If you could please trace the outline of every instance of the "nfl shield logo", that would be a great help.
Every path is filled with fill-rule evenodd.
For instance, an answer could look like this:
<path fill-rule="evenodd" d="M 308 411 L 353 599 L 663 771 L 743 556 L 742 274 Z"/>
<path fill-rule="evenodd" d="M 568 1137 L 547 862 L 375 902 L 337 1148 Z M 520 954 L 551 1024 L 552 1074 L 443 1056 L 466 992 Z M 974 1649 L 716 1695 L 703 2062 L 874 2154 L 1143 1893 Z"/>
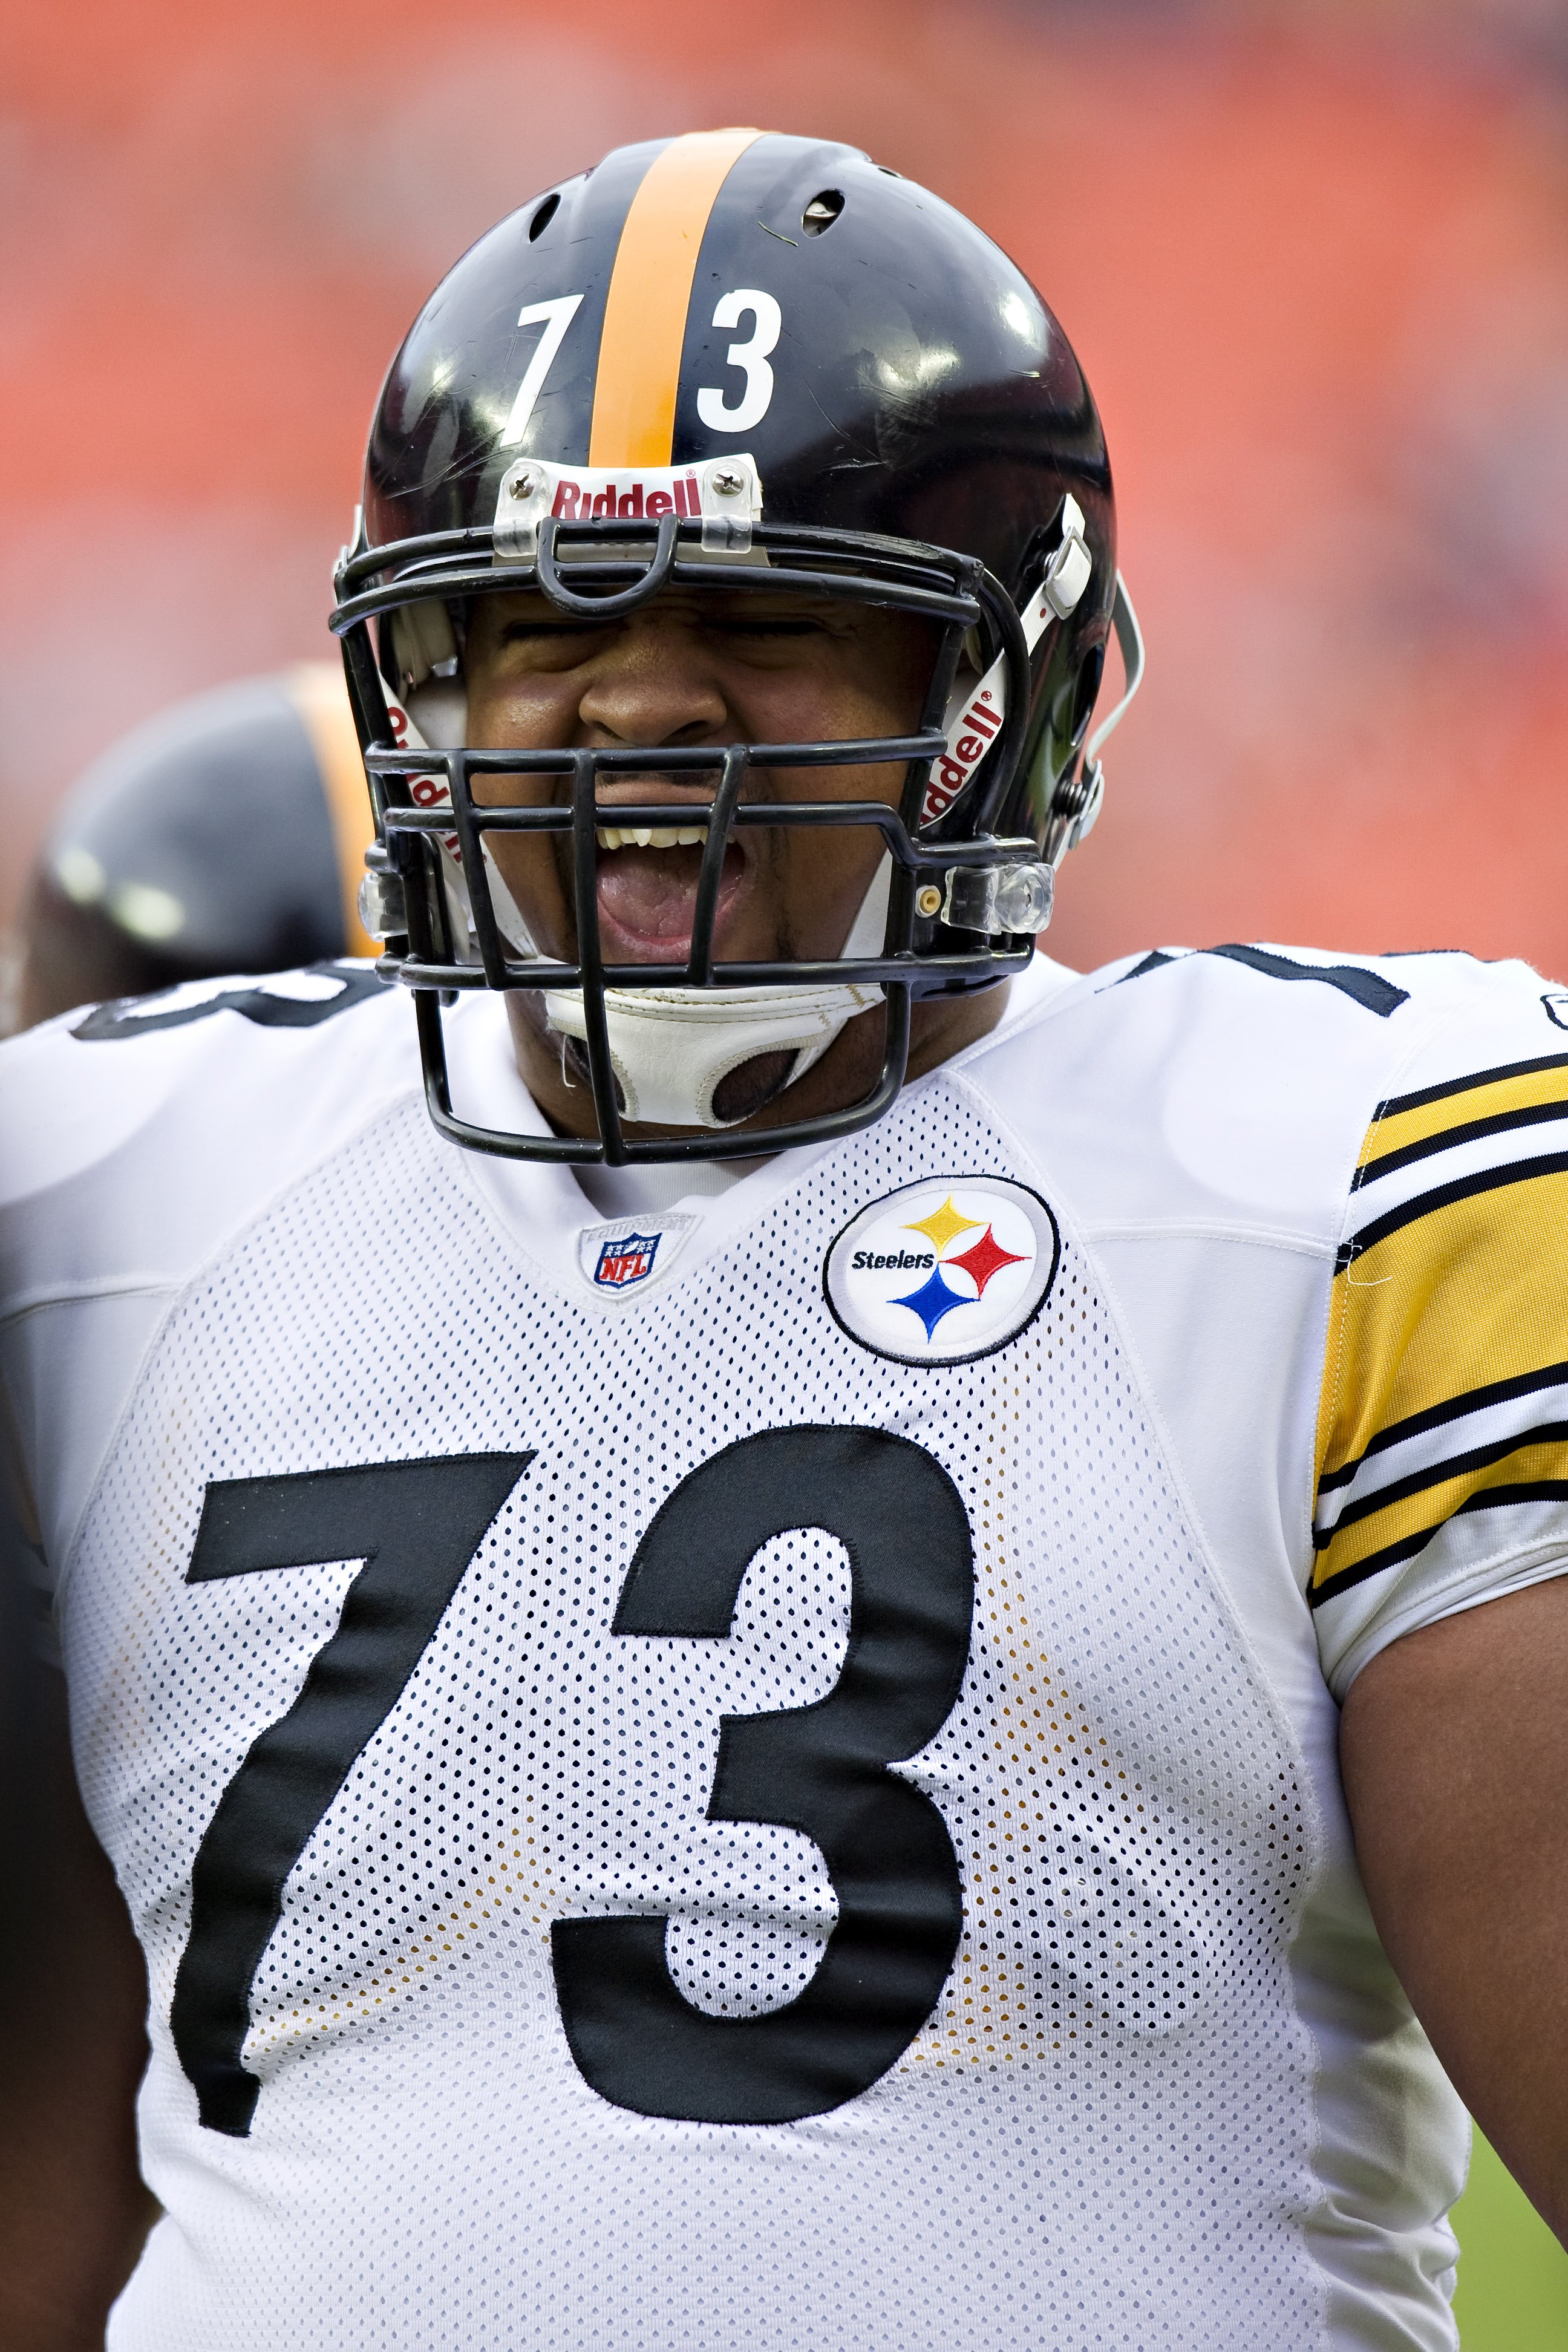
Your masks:
<path fill-rule="evenodd" d="M 605 1242 L 601 1248 L 594 1278 L 597 1286 L 625 1288 L 649 1277 L 661 1235 L 646 1236 L 634 1232 L 624 1237 Z"/>

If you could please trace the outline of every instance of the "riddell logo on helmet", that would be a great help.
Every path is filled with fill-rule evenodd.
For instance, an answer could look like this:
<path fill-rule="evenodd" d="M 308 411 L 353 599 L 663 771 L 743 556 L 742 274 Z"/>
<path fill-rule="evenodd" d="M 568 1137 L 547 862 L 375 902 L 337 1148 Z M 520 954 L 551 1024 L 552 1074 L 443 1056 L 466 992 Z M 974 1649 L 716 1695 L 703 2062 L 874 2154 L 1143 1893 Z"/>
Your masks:
<path fill-rule="evenodd" d="M 963 793 L 1002 726 L 999 694 L 990 686 L 982 686 L 948 728 L 946 752 L 935 759 L 921 805 L 921 824 L 929 824 L 946 814 Z"/>
<path fill-rule="evenodd" d="M 645 475 L 593 471 L 583 476 L 557 474 L 552 514 L 563 520 L 583 521 L 603 519 L 656 520 L 672 512 L 684 519 L 700 519 L 701 510 L 700 487 L 695 472 L 663 469 Z"/>
<path fill-rule="evenodd" d="M 604 520 L 658 521 L 670 516 L 691 522 L 755 523 L 761 517 L 763 494 L 754 461 L 748 453 L 736 453 L 717 460 L 666 467 L 605 468 L 561 465 L 540 457 L 519 460 L 503 475 L 497 507 L 498 546 L 502 553 L 525 551 L 509 544 L 520 529 L 531 532 L 546 513 L 563 522 L 583 524 Z"/>

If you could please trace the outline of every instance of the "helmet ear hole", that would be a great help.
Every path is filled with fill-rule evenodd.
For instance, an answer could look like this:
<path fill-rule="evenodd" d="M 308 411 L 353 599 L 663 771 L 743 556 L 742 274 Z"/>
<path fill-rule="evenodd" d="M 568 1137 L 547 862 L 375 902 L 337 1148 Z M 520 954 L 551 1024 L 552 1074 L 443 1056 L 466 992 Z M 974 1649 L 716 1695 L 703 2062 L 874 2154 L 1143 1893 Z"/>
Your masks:
<path fill-rule="evenodd" d="M 1080 741 L 1087 729 L 1098 697 L 1105 666 L 1105 649 L 1103 645 L 1094 645 L 1086 654 L 1079 668 L 1073 698 L 1070 740 L 1075 748 Z"/>
<path fill-rule="evenodd" d="M 450 615 L 443 603 L 428 598 L 398 608 L 392 617 L 392 639 L 400 690 L 405 697 L 433 675 L 446 680 L 456 677 L 459 665 L 458 650 Z"/>
<path fill-rule="evenodd" d="M 832 226 L 844 209 L 845 200 L 843 194 L 835 188 L 817 193 L 805 206 L 802 218 L 803 230 L 808 235 L 820 236 Z"/>

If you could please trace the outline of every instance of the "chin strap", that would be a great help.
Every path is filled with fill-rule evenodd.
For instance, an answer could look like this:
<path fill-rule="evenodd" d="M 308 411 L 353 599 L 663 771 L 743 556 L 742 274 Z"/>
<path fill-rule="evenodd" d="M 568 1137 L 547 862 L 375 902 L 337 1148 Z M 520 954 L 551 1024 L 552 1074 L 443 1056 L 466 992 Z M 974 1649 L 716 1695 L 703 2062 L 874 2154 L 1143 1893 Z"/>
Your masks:
<path fill-rule="evenodd" d="M 758 1055 L 794 1048 L 795 1059 L 785 1083 L 792 1086 L 828 1049 L 849 1019 L 882 1002 L 881 988 L 851 983 L 814 988 L 743 988 L 605 990 L 608 1044 L 627 1120 L 713 1129 L 738 1123 L 718 1117 L 712 1097 L 726 1076 Z M 882 947 L 891 873 L 891 858 L 883 856 L 840 952 L 847 958 L 875 956 Z M 544 994 L 547 1022 L 557 1034 L 586 1043 L 586 1026 L 581 991 L 556 991 Z"/>
<path fill-rule="evenodd" d="M 716 1129 L 737 1123 L 719 1118 L 713 1108 L 713 1093 L 730 1073 L 760 1055 L 795 1048 L 790 1085 L 825 1052 L 850 1017 L 881 1001 L 879 989 L 837 986 L 817 989 L 647 990 L 605 992 L 609 1046 L 626 1119 L 664 1125 Z M 551 992 L 544 998 L 549 1025 L 563 1035 L 586 1040 L 583 1001 L 579 992 Z"/>

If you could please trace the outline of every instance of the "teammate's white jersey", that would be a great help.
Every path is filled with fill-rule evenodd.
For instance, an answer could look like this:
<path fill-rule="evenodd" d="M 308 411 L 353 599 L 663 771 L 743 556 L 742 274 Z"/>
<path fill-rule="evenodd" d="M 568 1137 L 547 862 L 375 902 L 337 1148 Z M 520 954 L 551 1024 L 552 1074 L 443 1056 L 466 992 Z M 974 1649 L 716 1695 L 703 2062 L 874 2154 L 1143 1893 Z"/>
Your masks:
<path fill-rule="evenodd" d="M 54 1573 L 82 1787 L 148 1954 L 153 2053 L 140 2107 L 144 2168 L 165 2210 L 110 2329 L 113 2352 L 1203 2352 L 1445 2347 L 1466 2124 L 1380 1952 L 1356 1876 L 1335 1761 L 1336 1696 L 1388 1639 L 1568 1561 L 1568 1286 L 1562 1281 L 1568 1056 L 1560 1001 L 1528 970 L 1435 956 L 1363 964 L 1253 949 L 1133 960 L 1082 980 L 1040 964 L 1001 1031 L 919 1082 L 867 1133 L 772 1160 L 722 1194 L 606 1223 L 566 1171 L 472 1158 L 438 1139 L 422 1108 L 410 1007 L 359 968 L 189 990 L 34 1032 L 0 1053 L 5 1379 Z M 530 1118 L 493 999 L 453 1013 L 458 1085 L 495 1119 Z"/>

